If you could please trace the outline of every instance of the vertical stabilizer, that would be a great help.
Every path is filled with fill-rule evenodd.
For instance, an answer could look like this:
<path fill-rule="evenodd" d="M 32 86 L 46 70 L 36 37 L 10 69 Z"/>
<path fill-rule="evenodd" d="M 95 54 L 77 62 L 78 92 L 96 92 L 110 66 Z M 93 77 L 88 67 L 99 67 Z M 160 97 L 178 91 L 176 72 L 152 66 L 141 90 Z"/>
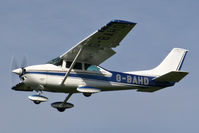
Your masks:
<path fill-rule="evenodd" d="M 157 75 L 162 75 L 171 71 L 177 71 L 181 70 L 185 57 L 188 51 L 188 50 L 180 48 L 173 48 L 169 54 L 167 56 L 158 66 L 151 70 L 154 71 L 152 72 L 159 74 Z"/>
<path fill-rule="evenodd" d="M 161 63 L 156 67 L 150 70 L 139 71 L 127 72 L 128 73 L 141 75 L 152 76 L 158 76 L 163 75 L 172 71 L 180 71 L 182 67 L 185 57 L 188 51 L 188 50 L 180 48 L 173 48 L 171 51 Z"/>

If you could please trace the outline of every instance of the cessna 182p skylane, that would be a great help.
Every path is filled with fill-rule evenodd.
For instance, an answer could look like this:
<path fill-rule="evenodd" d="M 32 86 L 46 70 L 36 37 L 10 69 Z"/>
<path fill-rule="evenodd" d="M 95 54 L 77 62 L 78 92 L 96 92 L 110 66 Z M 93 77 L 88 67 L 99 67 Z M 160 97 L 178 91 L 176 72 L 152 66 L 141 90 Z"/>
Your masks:
<path fill-rule="evenodd" d="M 112 48 L 114 48 L 118 46 L 122 40 L 128 33 L 136 24 L 131 22 L 120 20 L 113 20 L 106 25 L 89 36 L 85 39 L 80 42 L 68 51 L 62 55 L 48 62 L 47 64 L 24 67 L 13 70 L 12 72 L 20 76 L 21 82 L 13 87 L 12 90 L 23 91 L 36 91 L 38 95 L 32 95 L 28 97 L 32 101 L 37 104 L 44 102 L 48 100 L 48 98 L 41 95 L 40 92 L 44 91 L 53 92 L 68 93 L 68 95 L 63 102 L 55 102 L 50 105 L 58 110 L 58 111 L 63 112 L 65 109 L 73 107 L 73 104 L 67 102 L 71 95 L 75 93 L 83 93 L 83 95 L 87 97 L 94 93 L 105 91 L 126 90 L 131 89 L 135 89 L 141 92 L 153 92 L 161 89 L 166 87 L 173 86 L 177 82 L 178 82 L 189 73 L 181 71 L 182 66 L 186 55 L 188 51 L 184 49 L 178 48 L 174 48 L 162 62 L 162 63 L 153 69 L 149 70 L 140 71 L 124 72 L 118 72 L 107 70 L 98 65 L 103 62 L 110 57 L 116 53 Z"/>

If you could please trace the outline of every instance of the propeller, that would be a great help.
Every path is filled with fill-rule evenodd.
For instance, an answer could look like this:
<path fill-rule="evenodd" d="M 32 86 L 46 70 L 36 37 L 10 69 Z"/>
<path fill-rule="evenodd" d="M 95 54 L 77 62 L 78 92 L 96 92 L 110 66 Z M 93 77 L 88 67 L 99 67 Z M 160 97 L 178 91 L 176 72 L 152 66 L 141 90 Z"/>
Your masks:
<path fill-rule="evenodd" d="M 21 68 L 25 68 L 27 65 L 27 60 L 26 56 L 24 56 L 21 64 Z"/>
<path fill-rule="evenodd" d="M 16 60 L 14 56 L 12 56 L 10 63 L 10 68 L 9 66 L 10 70 L 9 68 L 10 78 L 10 87 L 12 87 L 15 83 L 16 81 L 17 83 L 17 75 L 11 72 L 14 70 L 18 68 L 18 66 Z"/>
<path fill-rule="evenodd" d="M 25 72 L 25 68 L 27 65 L 27 58 L 24 56 L 21 64 L 20 67 L 18 65 L 16 60 L 14 56 L 11 58 L 10 66 L 10 70 L 11 76 L 10 75 L 11 81 L 11 87 L 18 82 L 17 81 L 18 77 L 17 79 L 17 74 L 20 80 L 18 80 L 18 81 L 19 83 L 21 79 L 22 81 L 21 77 L 24 73 Z"/>

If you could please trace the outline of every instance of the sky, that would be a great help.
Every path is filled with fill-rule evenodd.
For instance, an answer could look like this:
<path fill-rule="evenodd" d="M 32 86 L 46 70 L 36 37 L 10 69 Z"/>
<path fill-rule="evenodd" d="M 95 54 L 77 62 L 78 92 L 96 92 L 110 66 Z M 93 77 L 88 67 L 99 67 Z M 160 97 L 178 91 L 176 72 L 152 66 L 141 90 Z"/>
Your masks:
<path fill-rule="evenodd" d="M 84 133 L 121 132 L 130 133 L 134 132 L 139 133 L 152 133 L 156 132 L 167 133 L 199 133 L 199 127 L 198 125 L 199 121 L 199 89 L 197 85 L 198 80 L 199 34 L 199 1 L 195 0 L 168 0 L 164 1 L 160 0 L 89 0 L 80 1 L 62 0 L 0 0 L 0 58 L 1 62 L 0 77 L 1 84 L 0 103 L 1 107 L 0 112 L 0 132 L 5 133 L 15 132 L 24 133 L 46 132 L 50 133 L 57 132 Z M 11 90 L 10 69 L 11 56 L 15 56 L 19 65 L 25 55 L 28 60 L 28 65 L 42 64 L 62 54 L 83 39 L 113 19 L 120 19 L 138 23 L 115 50 L 118 53 L 100 65 L 103 67 L 115 71 L 128 71 L 150 69 L 154 67 L 160 63 L 173 47 L 187 48 L 189 52 L 184 63 L 183 70 L 190 72 L 182 81 L 171 87 L 152 93 L 143 93 L 132 90 L 127 91 L 105 92 L 95 94 L 88 98 L 85 97 L 81 94 L 75 94 L 68 100 L 76 106 L 62 113 L 59 112 L 50 106 L 51 103 L 64 100 L 66 94 L 43 92 L 43 95 L 49 98 L 48 102 L 36 105 L 27 99 L 29 95 L 35 94 L 35 92 L 19 92 Z"/>

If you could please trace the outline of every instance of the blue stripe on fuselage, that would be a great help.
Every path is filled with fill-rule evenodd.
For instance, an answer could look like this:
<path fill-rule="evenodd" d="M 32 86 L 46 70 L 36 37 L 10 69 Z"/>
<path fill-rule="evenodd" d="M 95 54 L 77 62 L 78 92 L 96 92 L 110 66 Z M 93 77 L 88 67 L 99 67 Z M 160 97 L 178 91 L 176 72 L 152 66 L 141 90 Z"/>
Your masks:
<path fill-rule="evenodd" d="M 70 72 L 69 77 L 76 77 L 88 79 L 99 80 L 110 82 L 114 82 L 128 84 L 136 85 L 147 86 L 152 86 L 165 87 L 173 85 L 175 83 L 159 83 L 155 82 L 152 80 L 154 77 L 145 76 L 141 76 L 137 75 L 122 73 L 120 72 L 108 71 L 113 74 L 112 75 L 111 77 L 107 77 L 100 74 L 96 74 L 82 73 L 71 73 Z M 30 71 L 25 73 L 26 74 L 43 74 L 48 75 L 61 76 L 65 76 L 66 73 L 64 72 L 56 72 L 34 71 Z"/>

